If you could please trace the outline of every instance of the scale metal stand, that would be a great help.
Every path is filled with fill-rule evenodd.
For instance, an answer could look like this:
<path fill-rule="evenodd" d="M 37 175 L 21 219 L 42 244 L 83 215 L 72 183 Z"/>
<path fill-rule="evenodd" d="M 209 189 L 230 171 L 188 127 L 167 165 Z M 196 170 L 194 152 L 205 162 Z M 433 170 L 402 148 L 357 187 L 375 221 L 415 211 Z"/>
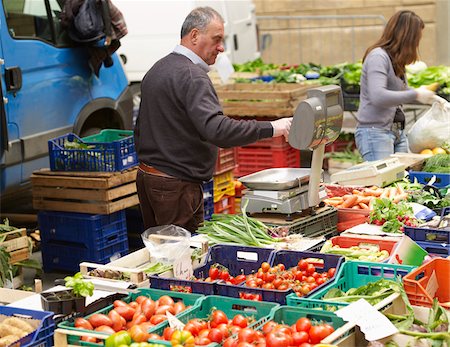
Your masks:
<path fill-rule="evenodd" d="M 289 135 L 289 143 L 292 147 L 301 150 L 308 149 L 313 150 L 311 168 L 284 168 L 263 170 L 240 178 L 239 179 L 248 189 L 244 191 L 241 203 L 247 213 L 280 213 L 286 215 L 287 220 L 292 219 L 293 214 L 309 209 L 311 214 L 315 214 L 315 208 L 327 197 L 324 187 L 320 185 L 322 174 L 322 168 L 325 145 L 331 143 L 337 139 L 341 130 L 343 118 L 343 100 L 341 88 L 335 85 L 329 85 L 311 89 L 307 91 L 307 99 L 301 102 L 295 111 Z"/>

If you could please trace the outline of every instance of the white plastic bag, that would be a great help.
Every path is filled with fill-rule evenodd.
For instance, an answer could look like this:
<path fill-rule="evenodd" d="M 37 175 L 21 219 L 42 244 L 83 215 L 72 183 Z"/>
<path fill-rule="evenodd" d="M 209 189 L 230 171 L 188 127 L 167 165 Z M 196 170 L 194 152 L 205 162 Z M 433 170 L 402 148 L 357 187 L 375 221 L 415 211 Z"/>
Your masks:
<path fill-rule="evenodd" d="M 410 150 L 414 153 L 419 153 L 424 149 L 432 149 L 436 147 L 440 147 L 443 143 L 450 140 L 450 103 L 443 103 L 435 102 L 427 112 L 413 125 L 408 134 L 408 141 Z"/>
<path fill-rule="evenodd" d="M 162 263 L 171 264 L 186 251 L 190 249 L 190 241 L 191 233 L 185 229 L 181 227 L 173 225 L 165 225 L 163 226 L 153 227 L 148 229 L 143 233 L 141 235 L 143 242 L 150 254 L 151 258 Z"/>

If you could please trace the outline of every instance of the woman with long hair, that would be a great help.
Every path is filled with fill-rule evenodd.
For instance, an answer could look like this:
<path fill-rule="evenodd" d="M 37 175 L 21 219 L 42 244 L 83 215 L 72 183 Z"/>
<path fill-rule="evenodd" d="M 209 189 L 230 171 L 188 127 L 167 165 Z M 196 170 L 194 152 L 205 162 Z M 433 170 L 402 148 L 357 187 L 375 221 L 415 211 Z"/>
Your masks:
<path fill-rule="evenodd" d="M 355 133 L 356 146 L 365 161 L 373 161 L 386 158 L 396 152 L 408 152 L 408 145 L 406 135 L 404 131 L 405 116 L 402 110 L 402 104 L 417 101 L 426 104 L 431 104 L 436 96 L 433 92 L 422 87 L 414 89 L 408 87 L 405 71 L 405 66 L 418 60 L 418 48 L 425 25 L 422 19 L 412 11 L 404 10 L 396 13 L 390 18 L 381 37 L 367 49 L 363 58 L 363 64 L 360 85 L 360 104 L 357 115 L 357 127 Z"/>

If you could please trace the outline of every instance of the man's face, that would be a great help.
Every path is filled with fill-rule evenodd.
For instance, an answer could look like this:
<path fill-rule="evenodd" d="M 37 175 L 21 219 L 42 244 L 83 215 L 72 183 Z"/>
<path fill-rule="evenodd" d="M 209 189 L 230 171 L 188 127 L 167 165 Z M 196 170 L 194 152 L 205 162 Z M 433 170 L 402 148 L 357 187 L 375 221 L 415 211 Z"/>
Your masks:
<path fill-rule="evenodd" d="M 207 27 L 205 31 L 199 33 L 198 39 L 198 43 L 196 47 L 196 54 L 200 56 L 209 66 L 214 64 L 218 54 L 224 51 L 223 43 L 224 35 L 224 28 L 223 23 L 219 20 L 213 20 Z"/>

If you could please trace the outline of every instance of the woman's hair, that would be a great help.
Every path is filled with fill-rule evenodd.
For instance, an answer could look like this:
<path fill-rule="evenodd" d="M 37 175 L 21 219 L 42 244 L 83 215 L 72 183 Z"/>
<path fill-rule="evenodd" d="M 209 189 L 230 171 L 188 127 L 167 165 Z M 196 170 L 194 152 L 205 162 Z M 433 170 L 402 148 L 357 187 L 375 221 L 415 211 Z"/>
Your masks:
<path fill-rule="evenodd" d="M 209 24 L 212 20 L 219 19 L 223 23 L 224 21 L 221 15 L 217 11 L 210 7 L 199 7 L 194 9 L 189 13 L 184 22 L 181 29 L 181 38 L 188 34 L 195 28 L 199 29 L 200 31 L 204 31 Z"/>
<path fill-rule="evenodd" d="M 418 48 L 420 40 L 422 36 L 422 31 L 425 25 L 422 19 L 412 11 L 404 10 L 396 13 L 390 18 L 380 39 L 374 44 L 367 49 L 364 55 L 363 62 L 371 50 L 378 47 L 383 48 L 390 56 L 395 73 L 399 77 L 403 76 L 405 72 L 405 65 L 411 64 L 418 60 Z"/>

